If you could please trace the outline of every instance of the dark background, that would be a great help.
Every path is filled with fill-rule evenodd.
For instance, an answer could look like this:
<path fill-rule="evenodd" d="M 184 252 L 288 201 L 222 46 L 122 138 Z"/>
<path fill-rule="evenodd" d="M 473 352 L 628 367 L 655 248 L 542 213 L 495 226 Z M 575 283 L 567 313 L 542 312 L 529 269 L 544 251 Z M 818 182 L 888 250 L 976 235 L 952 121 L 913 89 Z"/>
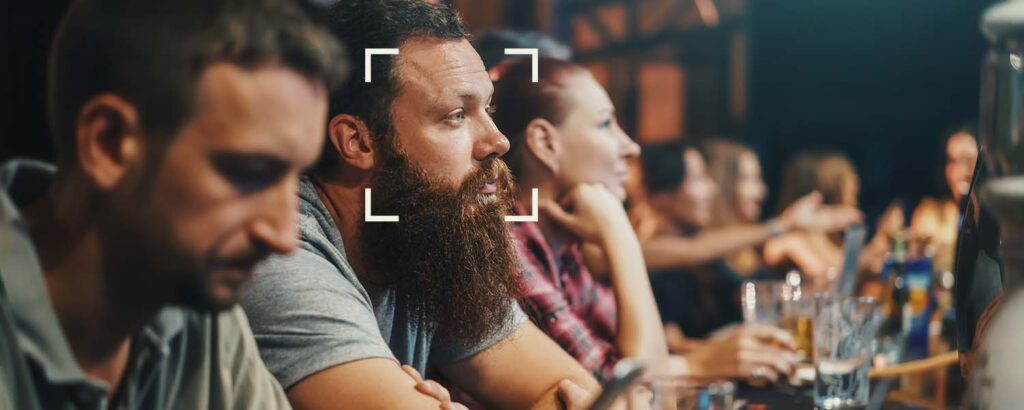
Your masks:
<path fill-rule="evenodd" d="M 979 64 L 986 45 L 977 28 L 981 12 L 991 1 L 939 0 L 749 0 L 747 20 L 750 36 L 749 85 L 750 95 L 746 139 L 761 153 L 768 181 L 773 187 L 783 162 L 797 149 L 811 147 L 838 147 L 853 159 L 863 180 L 862 208 L 875 217 L 893 197 L 904 197 L 911 205 L 923 195 L 944 195 L 942 134 L 948 127 L 977 117 Z M 44 102 L 45 61 L 53 30 L 68 0 L 5 1 L 3 20 L 4 51 L 0 153 L 0 161 L 19 155 L 52 159 Z M 509 13 L 514 14 L 516 3 L 510 3 Z"/>
<path fill-rule="evenodd" d="M 0 125 L 0 162 L 14 156 L 27 156 L 53 160 L 52 145 L 46 118 L 45 97 L 46 61 L 50 44 L 56 25 L 70 1 L 66 0 L 38 0 L 32 1 L 6 0 L 2 10 L 2 38 L 4 59 L 0 73 L 2 77 Z"/>
<path fill-rule="evenodd" d="M 952 126 L 977 118 L 981 59 L 987 47 L 978 27 L 982 10 L 994 1 L 936 0 L 868 0 L 850 1 L 792 0 L 750 1 L 750 78 L 749 141 L 761 154 L 769 181 L 775 181 L 784 160 L 799 148 L 819 146 L 839 148 L 853 159 L 862 178 L 861 205 L 872 217 L 880 213 L 892 198 L 902 197 L 912 204 L 923 195 L 945 195 L 943 133 Z"/>

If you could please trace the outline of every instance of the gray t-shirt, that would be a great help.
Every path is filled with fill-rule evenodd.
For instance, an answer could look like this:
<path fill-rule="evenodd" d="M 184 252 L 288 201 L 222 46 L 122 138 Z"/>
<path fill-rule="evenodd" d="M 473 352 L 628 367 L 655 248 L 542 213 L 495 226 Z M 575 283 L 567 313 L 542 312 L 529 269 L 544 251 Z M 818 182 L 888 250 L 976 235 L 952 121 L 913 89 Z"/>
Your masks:
<path fill-rule="evenodd" d="M 299 185 L 299 212 L 298 225 L 301 239 L 299 249 L 290 255 L 273 257 L 259 266 L 254 281 L 241 302 L 249 318 L 262 356 L 268 367 L 286 389 L 312 374 L 342 364 L 368 358 L 388 358 L 414 367 L 423 373 L 428 364 L 443 365 L 467 359 L 504 339 L 525 322 L 526 318 L 515 302 L 510 300 L 515 313 L 508 326 L 478 346 L 459 346 L 435 341 L 432 333 L 416 328 L 402 307 L 402 296 L 393 289 L 361 282 L 347 260 L 341 236 L 333 220 L 308 179 L 303 177 Z"/>

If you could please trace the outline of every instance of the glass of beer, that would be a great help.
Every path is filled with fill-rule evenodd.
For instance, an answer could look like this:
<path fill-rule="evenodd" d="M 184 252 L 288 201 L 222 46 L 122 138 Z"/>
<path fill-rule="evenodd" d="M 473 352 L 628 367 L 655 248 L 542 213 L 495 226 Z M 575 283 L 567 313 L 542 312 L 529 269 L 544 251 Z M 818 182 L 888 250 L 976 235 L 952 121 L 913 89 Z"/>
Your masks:
<path fill-rule="evenodd" d="M 755 280 L 751 281 L 744 281 L 741 285 L 741 308 L 744 325 L 757 325 L 779 327 L 780 323 L 780 292 L 782 288 L 782 281 L 766 280 Z M 749 384 L 758 387 L 767 386 L 768 382 L 763 379 L 752 379 Z"/>
<path fill-rule="evenodd" d="M 790 333 L 795 343 L 795 353 L 799 362 L 805 364 L 811 364 L 813 360 L 813 333 L 814 299 L 808 294 L 804 293 L 799 272 L 792 271 L 786 275 L 785 280 L 782 284 L 779 292 L 780 300 L 780 327 Z"/>
<path fill-rule="evenodd" d="M 741 307 L 744 324 L 757 324 L 771 326 L 779 326 L 779 309 L 780 293 L 782 286 L 782 281 L 766 280 L 757 280 L 755 281 L 744 281 L 741 285 Z"/>

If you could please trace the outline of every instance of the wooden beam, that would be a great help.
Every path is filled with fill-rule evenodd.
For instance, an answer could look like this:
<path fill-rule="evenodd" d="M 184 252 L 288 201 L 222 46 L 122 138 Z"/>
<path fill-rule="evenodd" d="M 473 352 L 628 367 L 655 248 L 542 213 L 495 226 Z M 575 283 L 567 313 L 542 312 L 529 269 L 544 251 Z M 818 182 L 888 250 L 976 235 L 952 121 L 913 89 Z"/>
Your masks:
<path fill-rule="evenodd" d="M 678 47 L 685 53 L 693 53 L 685 50 L 699 50 L 701 46 L 693 47 L 693 45 L 712 44 L 721 44 L 731 33 L 733 29 L 740 26 L 740 19 L 728 19 L 721 22 L 718 27 L 713 28 L 705 27 L 697 27 L 682 29 L 671 28 L 647 35 L 642 35 L 626 40 L 613 42 L 599 49 L 577 54 L 576 58 L 581 61 L 596 60 L 617 57 L 629 56 L 631 57 L 642 56 L 659 47 L 670 45 Z"/>

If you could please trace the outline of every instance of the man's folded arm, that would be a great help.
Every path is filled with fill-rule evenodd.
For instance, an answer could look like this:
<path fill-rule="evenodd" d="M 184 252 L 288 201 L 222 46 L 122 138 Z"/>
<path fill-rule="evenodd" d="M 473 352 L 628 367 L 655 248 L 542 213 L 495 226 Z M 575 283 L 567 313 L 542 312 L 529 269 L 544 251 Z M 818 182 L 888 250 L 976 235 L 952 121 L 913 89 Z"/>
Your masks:
<path fill-rule="evenodd" d="M 368 358 L 331 367 L 311 375 L 292 386 L 287 392 L 287 396 L 295 409 L 334 409 L 338 408 L 379 409 L 439 409 L 441 402 L 416 390 L 414 380 L 402 370 L 398 363 L 391 359 L 383 358 Z"/>
<path fill-rule="evenodd" d="M 557 390 L 553 388 L 566 378 L 595 395 L 601 390 L 598 382 L 573 358 L 528 320 L 503 340 L 476 355 L 459 362 L 441 366 L 442 373 L 459 387 L 490 408 L 515 409 L 530 408 L 541 402 L 556 404 L 559 400 L 550 400 Z"/>
<path fill-rule="evenodd" d="M 304 247 L 290 255 L 275 257 L 262 264 L 242 303 L 267 366 L 282 384 L 293 407 L 300 409 L 334 409 L 339 408 L 380 409 L 438 409 L 441 402 L 417 391 L 415 380 L 403 371 L 382 337 L 369 300 L 354 285 L 353 281 L 326 259 L 309 248 Z"/>

